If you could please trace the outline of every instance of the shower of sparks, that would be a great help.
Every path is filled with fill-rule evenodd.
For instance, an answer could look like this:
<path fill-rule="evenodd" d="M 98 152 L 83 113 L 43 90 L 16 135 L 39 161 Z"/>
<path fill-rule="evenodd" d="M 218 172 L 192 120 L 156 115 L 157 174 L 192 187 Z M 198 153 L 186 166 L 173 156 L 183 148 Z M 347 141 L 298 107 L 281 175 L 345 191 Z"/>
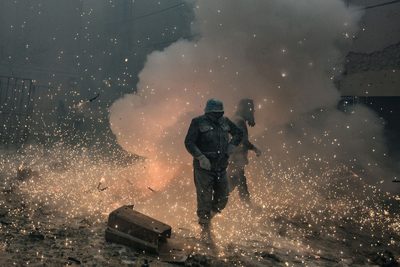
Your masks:
<path fill-rule="evenodd" d="M 309 159 L 299 160 L 297 165 L 286 168 L 269 158 L 263 158 L 248 170 L 249 181 L 253 199 L 254 207 L 249 208 L 238 201 L 237 193 L 232 193 L 227 209 L 213 220 L 214 237 L 219 251 L 217 256 L 224 261 L 232 261 L 232 257 L 261 262 L 272 255 L 289 259 L 286 266 L 295 266 L 297 262 L 307 266 L 311 261 L 320 260 L 333 255 L 343 260 L 352 259 L 352 253 L 359 252 L 374 248 L 382 244 L 394 250 L 400 246 L 400 217 L 398 211 L 398 199 L 380 191 L 377 187 L 364 182 L 362 176 L 345 166 L 331 167 L 327 164 L 321 163 L 316 172 Z M 168 173 L 168 167 L 152 162 L 148 165 L 141 160 L 130 166 L 117 166 L 108 162 L 93 151 L 54 149 L 45 152 L 37 148 L 32 148 L 19 155 L 3 155 L 1 159 L 2 190 L 6 191 L 13 187 L 13 194 L 22 199 L 23 208 L 13 207 L 2 198 L 1 207 L 7 208 L 7 212 L 11 218 L 23 217 L 29 222 L 27 228 L 17 230 L 23 235 L 31 236 L 34 229 L 49 234 L 57 227 L 69 227 L 75 224 L 78 217 L 98 225 L 105 222 L 109 212 L 123 205 L 133 204 L 137 210 L 172 225 L 177 235 L 189 240 L 197 236 L 199 230 L 195 210 L 195 194 L 189 167 L 180 171 L 181 176 L 165 184 L 162 179 L 163 171 Z M 5 236 L 5 243 L 0 244 L 3 250 L 12 245 L 12 239 L 6 238 L 19 227 L 17 220 L 11 220 L 10 225 L 4 224 L 0 225 L 0 235 Z M 17 168 L 30 168 L 39 175 L 17 182 L 15 177 Z M 210 250 L 192 244 L 195 253 L 210 254 Z M 340 244 L 331 251 L 324 244 L 327 240 Z M 63 243 L 65 248 L 74 246 L 73 241 L 66 238 Z"/>

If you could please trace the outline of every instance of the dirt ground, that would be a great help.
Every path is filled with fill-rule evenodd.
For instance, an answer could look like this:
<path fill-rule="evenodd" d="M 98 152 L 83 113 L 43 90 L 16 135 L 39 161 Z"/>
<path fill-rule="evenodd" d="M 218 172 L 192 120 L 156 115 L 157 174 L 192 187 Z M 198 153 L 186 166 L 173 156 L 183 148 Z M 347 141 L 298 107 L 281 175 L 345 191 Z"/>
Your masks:
<path fill-rule="evenodd" d="M 275 188 L 273 183 L 268 184 L 263 193 L 254 192 L 255 196 L 268 195 L 268 206 L 259 205 L 254 208 L 245 207 L 235 200 L 238 196 L 233 194 L 227 208 L 222 215 L 215 218 L 213 229 L 215 243 L 211 246 L 199 241 L 199 230 L 196 226 L 193 203 L 187 206 L 178 198 L 185 194 L 178 186 L 167 195 L 160 195 L 157 201 L 148 203 L 144 202 L 138 208 L 145 212 L 144 206 L 154 207 L 148 210 L 148 214 L 168 223 L 168 218 L 175 218 L 173 225 L 173 237 L 181 240 L 191 253 L 187 262 L 178 264 L 162 262 L 154 255 L 148 255 L 125 246 L 107 243 L 104 237 L 108 214 L 96 212 L 78 213 L 70 206 L 79 203 L 67 198 L 79 198 L 79 194 L 73 195 L 62 194 L 58 200 L 50 192 L 52 186 L 46 183 L 49 193 L 40 191 L 40 200 L 35 197 L 39 189 L 33 185 L 44 180 L 20 181 L 9 173 L 15 164 L 8 169 L 3 166 L 8 161 L 2 161 L 0 197 L 0 266 L 181 266 L 400 266 L 400 196 L 388 195 L 370 187 L 366 190 L 347 190 L 353 178 L 333 180 L 331 174 L 329 185 L 325 182 L 324 191 L 318 197 L 308 180 L 302 184 L 308 187 L 303 189 L 314 194 L 292 195 L 286 192 L 293 192 L 293 186 L 301 186 L 287 183 L 292 188 Z M 162 207 L 156 210 L 157 203 L 171 202 L 170 209 L 162 214 Z M 349 188 L 361 188 L 360 184 L 353 184 Z M 184 206 L 187 214 L 178 210 Z M 107 191 L 95 194 L 106 194 Z"/>

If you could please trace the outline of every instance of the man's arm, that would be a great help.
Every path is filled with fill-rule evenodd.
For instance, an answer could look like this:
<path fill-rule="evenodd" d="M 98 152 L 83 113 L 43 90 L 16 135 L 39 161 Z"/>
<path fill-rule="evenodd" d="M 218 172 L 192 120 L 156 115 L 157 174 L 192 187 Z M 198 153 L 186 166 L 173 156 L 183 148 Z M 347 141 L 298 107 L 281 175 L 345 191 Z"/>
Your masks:
<path fill-rule="evenodd" d="M 194 118 L 193 120 L 192 120 L 185 139 L 185 146 L 187 150 L 194 158 L 198 158 L 202 156 L 203 155 L 199 148 L 197 147 L 196 143 L 199 133 L 197 122 Z"/>
<path fill-rule="evenodd" d="M 238 146 L 242 140 L 243 138 L 244 132 L 229 119 L 227 118 L 227 122 L 230 128 L 230 132 L 229 132 L 232 136 L 232 138 L 230 142 L 230 144 L 235 145 L 233 146 Z"/>
<path fill-rule="evenodd" d="M 241 119 L 242 120 L 238 120 L 236 124 L 243 132 L 243 136 L 242 143 L 245 148 L 249 150 L 255 150 L 256 147 L 249 141 L 248 134 L 247 126 L 245 121 Z"/>
<path fill-rule="evenodd" d="M 261 155 L 261 150 L 259 149 L 253 144 L 249 141 L 248 135 L 248 131 L 247 126 L 245 121 L 241 119 L 236 121 L 237 124 L 236 125 L 243 131 L 244 135 L 242 141 L 243 146 L 248 150 L 251 150 L 255 152 L 257 157 Z"/>

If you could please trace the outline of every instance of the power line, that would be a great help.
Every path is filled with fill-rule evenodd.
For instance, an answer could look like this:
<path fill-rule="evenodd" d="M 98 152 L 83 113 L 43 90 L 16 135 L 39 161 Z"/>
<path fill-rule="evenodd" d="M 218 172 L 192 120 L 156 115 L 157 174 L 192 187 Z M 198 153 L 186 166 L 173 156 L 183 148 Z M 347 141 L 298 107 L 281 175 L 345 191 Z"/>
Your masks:
<path fill-rule="evenodd" d="M 181 3 L 179 4 L 173 5 L 159 10 L 157 11 L 152 12 L 135 17 L 134 18 L 117 21 L 106 23 L 107 24 L 115 24 L 123 22 L 130 22 L 135 21 L 148 17 L 162 13 L 173 9 L 181 7 L 185 5 L 185 3 Z"/>
<path fill-rule="evenodd" d="M 400 3 L 400 0 L 394 0 L 392 1 L 379 4 L 375 4 L 375 5 L 368 6 L 361 8 L 361 10 L 364 9 L 370 9 L 378 7 L 380 7 L 393 4 L 398 3 Z"/>
<path fill-rule="evenodd" d="M 136 17 L 135 17 L 131 19 L 125 20 L 128 21 L 134 21 L 147 17 L 151 16 L 168 11 L 172 9 L 174 9 L 185 5 L 185 3 L 180 3 L 160 10 L 153 12 L 149 13 Z"/>

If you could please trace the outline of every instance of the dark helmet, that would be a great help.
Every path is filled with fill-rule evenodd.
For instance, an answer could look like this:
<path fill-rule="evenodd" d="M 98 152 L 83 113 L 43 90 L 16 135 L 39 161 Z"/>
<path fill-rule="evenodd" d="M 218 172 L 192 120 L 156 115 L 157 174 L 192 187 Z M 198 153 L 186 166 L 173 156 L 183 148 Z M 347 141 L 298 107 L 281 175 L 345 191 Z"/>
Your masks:
<path fill-rule="evenodd" d="M 251 99 L 241 99 L 238 105 L 236 114 L 240 116 L 246 121 L 248 122 L 249 126 L 255 126 L 255 121 L 254 114 L 255 110 L 254 105 L 254 101 Z"/>
<path fill-rule="evenodd" d="M 223 102 L 217 99 L 212 98 L 214 99 L 209 99 L 206 104 L 205 111 L 204 109 L 205 113 L 218 112 L 224 112 Z"/>

